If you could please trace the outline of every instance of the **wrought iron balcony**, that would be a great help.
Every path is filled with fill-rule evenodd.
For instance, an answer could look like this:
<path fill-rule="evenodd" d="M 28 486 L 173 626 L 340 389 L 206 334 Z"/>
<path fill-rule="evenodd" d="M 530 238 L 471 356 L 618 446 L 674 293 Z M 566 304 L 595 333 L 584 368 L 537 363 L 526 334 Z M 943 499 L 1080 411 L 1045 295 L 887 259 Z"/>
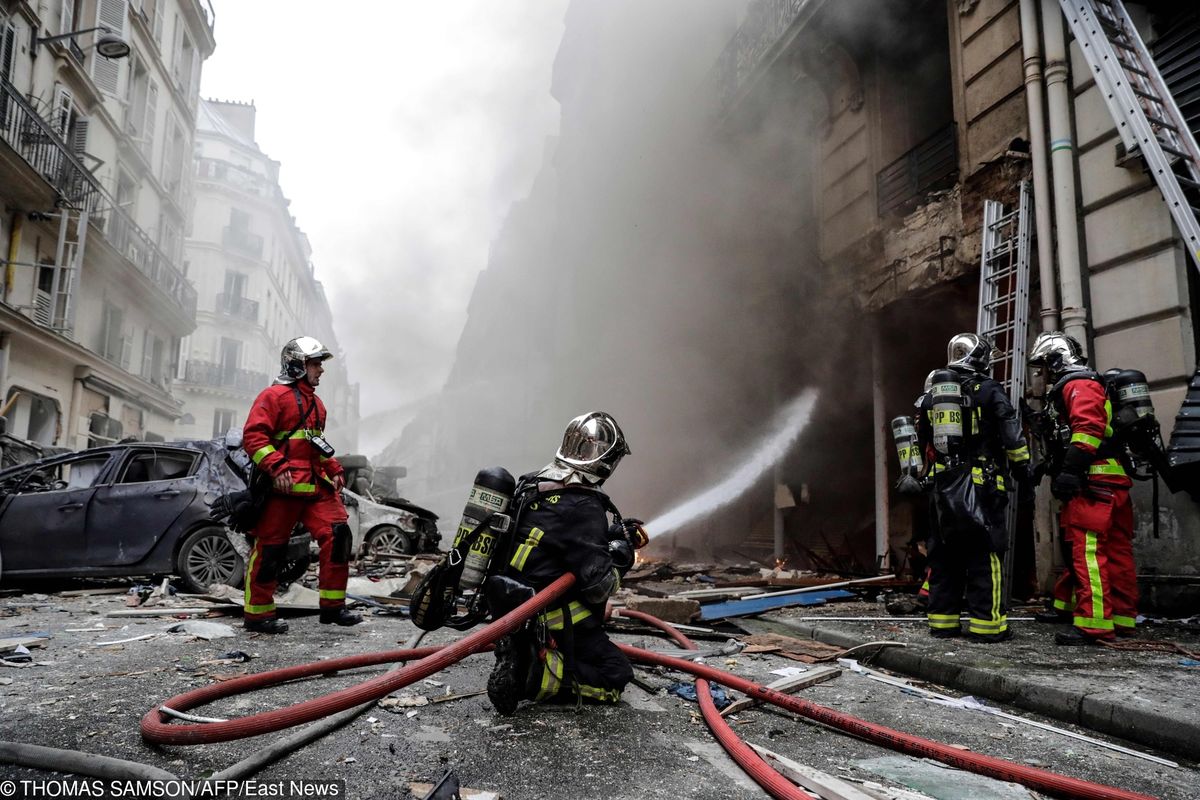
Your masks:
<path fill-rule="evenodd" d="M 264 241 L 263 237 L 246 230 L 227 226 L 223 229 L 222 240 L 223 246 L 238 253 L 257 259 L 262 259 Z"/>
<path fill-rule="evenodd" d="M 190 360 L 186 364 L 184 379 L 187 383 L 217 388 L 230 389 L 250 393 L 255 393 L 267 387 L 273 379 L 269 375 L 214 362 Z"/>
<path fill-rule="evenodd" d="M 956 141 L 956 126 L 951 122 L 917 145 L 903 156 L 877 173 L 877 192 L 878 212 L 881 216 L 913 206 L 927 193 L 950 184 L 958 168 L 958 155 Z"/>
<path fill-rule="evenodd" d="M 241 295 L 218 293 L 216 304 L 217 311 L 235 318 L 254 323 L 258 322 L 259 301 L 247 299 Z"/>
<path fill-rule="evenodd" d="M 196 306 L 196 291 L 171 260 L 102 187 L 96 178 L 80 161 L 54 128 L 46 122 L 8 81 L 0 81 L 0 137 L 57 191 L 60 203 L 77 211 L 89 211 L 91 223 L 111 245 L 173 301 L 187 318 L 194 318 Z"/>
<path fill-rule="evenodd" d="M 718 88 L 720 102 L 723 108 L 732 100 L 738 90 L 763 62 L 764 58 L 783 37 L 796 21 L 802 12 L 815 10 L 821 4 L 821 0 L 757 0 L 748 7 L 745 20 L 718 58 L 714 69 Z"/>

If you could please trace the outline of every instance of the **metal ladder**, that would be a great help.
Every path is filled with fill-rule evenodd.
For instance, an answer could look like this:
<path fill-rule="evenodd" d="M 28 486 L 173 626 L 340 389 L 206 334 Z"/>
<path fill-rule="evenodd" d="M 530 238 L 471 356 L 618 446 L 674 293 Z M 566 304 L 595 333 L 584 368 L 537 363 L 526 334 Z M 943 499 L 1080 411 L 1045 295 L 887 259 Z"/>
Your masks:
<path fill-rule="evenodd" d="M 993 357 L 993 377 L 1005 388 L 1014 407 L 1019 409 L 1025 388 L 1029 306 L 1030 260 L 1030 182 L 1026 179 L 1020 183 L 1018 202 L 1011 209 L 996 201 L 985 200 L 982 232 L 980 285 L 977 325 L 977 332 L 991 340 L 998 352 Z M 1004 556 L 1003 593 L 1007 605 L 1011 582 L 1017 522 L 1017 504 L 1014 500 L 1007 505 L 1008 547 Z"/>
<path fill-rule="evenodd" d="M 1113 118 L 1127 153 L 1142 155 L 1196 264 L 1200 270 L 1200 209 L 1195 205 L 1200 187 L 1200 149 L 1145 45 L 1120 0 L 1060 0 L 1060 5 Z"/>

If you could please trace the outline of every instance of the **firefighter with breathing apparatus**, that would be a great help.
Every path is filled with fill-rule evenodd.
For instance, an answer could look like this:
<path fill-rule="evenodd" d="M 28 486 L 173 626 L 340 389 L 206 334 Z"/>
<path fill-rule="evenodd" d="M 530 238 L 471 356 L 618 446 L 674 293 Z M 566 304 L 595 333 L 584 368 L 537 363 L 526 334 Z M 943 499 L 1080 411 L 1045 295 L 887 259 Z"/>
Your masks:
<path fill-rule="evenodd" d="M 967 637 L 980 642 L 1001 642 L 1011 637 L 1004 602 L 1002 556 L 1009 545 L 1005 515 L 1010 487 L 1005 479 L 1023 480 L 1028 476 L 1029 454 L 1019 418 L 1002 386 L 989 376 L 994 348 L 990 342 L 973 332 L 952 336 L 947 345 L 947 368 L 933 372 L 917 421 L 918 440 L 928 454 L 936 520 L 930 540 L 928 622 L 932 637 L 961 636 L 960 613 L 965 606 L 968 616 Z"/>
<path fill-rule="evenodd" d="M 497 467 L 479 471 L 451 550 L 426 576 L 411 598 L 412 621 L 426 631 L 446 626 L 465 630 L 489 617 L 500 618 L 569 571 L 577 580 L 558 606 L 550 608 L 495 644 L 496 663 L 488 681 L 488 696 L 500 714 L 513 714 L 521 700 L 617 702 L 633 671 L 627 659 L 602 631 L 606 602 L 634 561 L 634 551 L 649 542 L 640 520 L 623 518 L 601 487 L 630 448 L 612 415 L 594 411 L 571 420 L 552 463 L 515 481 L 507 470 Z"/>
<path fill-rule="evenodd" d="M 1130 370 L 1114 370 L 1108 379 L 1089 369 L 1081 345 L 1072 337 L 1058 331 L 1039 334 L 1028 356 L 1031 395 L 1044 394 L 1044 408 L 1035 425 L 1046 458 L 1039 468 L 1050 474 L 1052 494 L 1062 503 L 1059 518 L 1068 565 L 1054 587 L 1054 613 L 1039 620 L 1071 622 L 1072 628 L 1055 636 L 1059 645 L 1084 645 L 1135 633 L 1137 596 L 1136 572 L 1132 546 L 1133 516 L 1130 492 L 1134 453 L 1142 452 L 1150 462 L 1165 460 L 1144 374 Z"/>

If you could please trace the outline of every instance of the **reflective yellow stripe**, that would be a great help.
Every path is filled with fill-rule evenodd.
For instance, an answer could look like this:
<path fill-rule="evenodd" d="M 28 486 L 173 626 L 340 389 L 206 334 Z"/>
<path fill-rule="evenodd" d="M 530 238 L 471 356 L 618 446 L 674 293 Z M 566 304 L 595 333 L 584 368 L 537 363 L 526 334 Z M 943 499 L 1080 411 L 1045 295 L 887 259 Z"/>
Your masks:
<path fill-rule="evenodd" d="M 532 551 L 539 543 L 545 532 L 535 526 L 530 531 L 525 540 L 517 549 L 510 562 L 511 566 L 519 571 L 523 570 L 529 555 Z"/>
<path fill-rule="evenodd" d="M 538 692 L 535 699 L 540 701 L 556 695 L 560 691 L 564 677 L 565 661 L 564 657 L 556 650 L 546 650 L 542 675 Z"/>
<path fill-rule="evenodd" d="M 1002 596 L 1001 585 L 1003 580 L 1002 575 L 1001 563 L 996 553 L 990 553 L 992 593 L 992 621 L 1000 625 L 1000 630 L 1006 629 L 1006 616 L 1001 613 L 1002 605 Z"/>
<path fill-rule="evenodd" d="M 1095 448 L 1099 448 L 1101 444 L 1101 439 L 1082 432 L 1076 432 L 1078 433 L 1073 433 L 1070 439 L 1070 443 L 1074 444 L 1078 443 L 1082 443 L 1090 445 Z"/>
<path fill-rule="evenodd" d="M 1065 601 L 1057 599 L 1053 600 L 1053 606 L 1056 610 L 1061 611 L 1066 611 L 1070 610 L 1070 606 L 1073 606 L 1073 601 L 1070 605 Z"/>
<path fill-rule="evenodd" d="M 1022 446 L 1018 448 L 1006 451 L 1009 460 L 1013 462 L 1021 462 L 1029 460 L 1030 456 L 1028 446 Z"/>
<path fill-rule="evenodd" d="M 1115 627 L 1128 628 L 1132 629 L 1136 627 L 1136 619 L 1131 617 L 1121 616 L 1114 614 L 1111 619 Z"/>
<path fill-rule="evenodd" d="M 1007 630 L 1007 622 L 1005 618 L 1000 621 L 988 621 L 971 618 L 969 620 L 969 631 L 973 633 L 988 635 L 1000 634 Z"/>
<path fill-rule="evenodd" d="M 977 485 L 983 485 L 986 483 L 982 467 L 972 467 L 972 481 Z M 1001 491 L 1005 491 L 1005 483 L 1002 475 L 997 474 L 994 477 L 997 490 Z"/>
<path fill-rule="evenodd" d="M 543 614 L 542 618 L 544 622 L 550 630 L 562 630 L 564 626 L 562 608 L 557 608 Z M 578 601 L 572 601 L 568 604 L 568 608 L 571 614 L 571 620 L 573 624 L 577 624 L 591 615 L 591 612 L 587 609 Z"/>
<path fill-rule="evenodd" d="M 315 484 L 309 483 L 295 483 L 291 485 L 290 490 L 295 493 L 315 493 L 317 488 Z"/>
<path fill-rule="evenodd" d="M 956 628 L 960 627 L 959 614 L 950 615 L 927 613 L 927 617 L 929 626 L 936 629 L 945 629 Z"/>
<path fill-rule="evenodd" d="M 1103 584 L 1097 560 L 1098 538 L 1096 532 L 1088 531 L 1085 534 L 1085 557 L 1092 600 L 1091 617 L 1103 621 L 1105 616 L 1103 598 Z M 1108 628 L 1112 627 L 1111 619 L 1108 623 Z"/>
<path fill-rule="evenodd" d="M 346 590 L 337 590 L 321 589 L 319 592 L 319 598 L 327 600 L 344 600 L 346 596 Z"/>
<path fill-rule="evenodd" d="M 1127 473 L 1116 459 L 1108 459 L 1091 465 L 1088 470 L 1089 474 L 1095 474 L 1116 475 L 1125 476 Z"/>
<path fill-rule="evenodd" d="M 285 431 L 274 432 L 271 437 L 276 440 L 291 439 L 304 439 L 310 436 L 318 436 L 323 434 L 323 429 L 299 429 L 293 432 Z"/>
<path fill-rule="evenodd" d="M 273 600 L 270 603 L 262 605 L 252 605 L 251 600 L 251 571 L 260 554 L 257 550 L 252 549 L 250 557 L 247 561 L 244 582 L 244 613 L 249 614 L 264 614 L 271 613 L 276 611 L 276 605 Z"/>
<path fill-rule="evenodd" d="M 1111 401 L 1106 397 L 1105 403 L 1106 421 L 1106 425 L 1104 434 L 1106 438 L 1111 438 L 1113 435 L 1113 429 L 1111 425 L 1112 417 L 1112 408 Z"/>
<path fill-rule="evenodd" d="M 269 454 L 276 452 L 276 449 L 271 445 L 267 445 L 255 452 L 252 457 L 253 462 L 257 465 Z"/>
<path fill-rule="evenodd" d="M 619 690 L 607 689 L 580 684 L 578 688 L 581 696 L 598 702 L 615 704 L 621 699 L 621 693 Z"/>
<path fill-rule="evenodd" d="M 1077 615 L 1073 619 L 1074 627 L 1102 630 L 1114 630 L 1114 625 L 1111 619 L 1081 617 Z"/>

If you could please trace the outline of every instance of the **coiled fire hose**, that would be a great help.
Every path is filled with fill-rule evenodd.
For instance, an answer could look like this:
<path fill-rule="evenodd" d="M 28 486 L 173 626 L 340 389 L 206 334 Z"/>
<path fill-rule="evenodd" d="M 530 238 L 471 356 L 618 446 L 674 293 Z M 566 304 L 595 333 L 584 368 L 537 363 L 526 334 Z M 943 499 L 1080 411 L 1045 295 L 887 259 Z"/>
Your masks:
<path fill-rule="evenodd" d="M 174 697 L 162 704 L 176 711 L 186 711 L 214 700 L 309 676 L 326 674 L 346 669 L 404 660 L 419 659 L 400 670 L 378 676 L 351 687 L 277 710 L 222 722 L 199 724 L 170 724 L 157 706 L 142 717 L 140 728 L 143 739 L 149 743 L 165 745 L 184 745 L 214 743 L 260 735 L 305 723 L 381 697 L 431 675 L 478 651 L 488 649 L 493 642 L 513 632 L 528 619 L 561 598 L 574 582 L 574 576 L 568 573 L 505 616 L 447 646 L 393 651 L 335 659 L 266 672 L 207 686 Z"/>
<path fill-rule="evenodd" d="M 698 677 L 695 682 L 697 697 L 704 720 L 720 744 L 740 767 L 769 794 L 778 800 L 808 800 L 811 796 L 775 770 L 738 736 L 720 714 L 710 693 L 708 680 Z M 640 620 L 663 631 L 684 648 L 690 650 L 697 649 L 696 645 L 680 631 L 654 616 L 629 609 L 623 609 L 619 612 L 621 617 Z"/>
<path fill-rule="evenodd" d="M 281 709 L 232 720 L 202 724 L 171 724 L 158 707 L 153 708 L 140 720 L 143 739 L 152 744 L 179 745 L 213 743 L 261 735 L 311 721 L 381 697 L 431 675 L 476 652 L 487 650 L 496 640 L 515 631 L 525 621 L 559 600 L 574 583 L 574 576 L 568 573 L 508 614 L 450 645 L 375 653 L 328 660 L 258 674 L 207 686 L 174 697 L 162 704 L 176 711 L 187 711 L 208 702 L 305 677 L 395 661 L 418 659 L 404 668 L 368 680 L 351 687 Z M 666 667 L 725 685 L 763 701 L 898 752 L 937 760 L 952 766 L 1001 780 L 1020 783 L 1035 790 L 1071 800 L 1155 800 L 1148 796 L 1078 779 L 956 748 L 869 722 L 772 689 L 722 670 L 618 643 L 618 647 L 635 662 Z M 709 696 L 705 686 L 697 698 Z"/>

